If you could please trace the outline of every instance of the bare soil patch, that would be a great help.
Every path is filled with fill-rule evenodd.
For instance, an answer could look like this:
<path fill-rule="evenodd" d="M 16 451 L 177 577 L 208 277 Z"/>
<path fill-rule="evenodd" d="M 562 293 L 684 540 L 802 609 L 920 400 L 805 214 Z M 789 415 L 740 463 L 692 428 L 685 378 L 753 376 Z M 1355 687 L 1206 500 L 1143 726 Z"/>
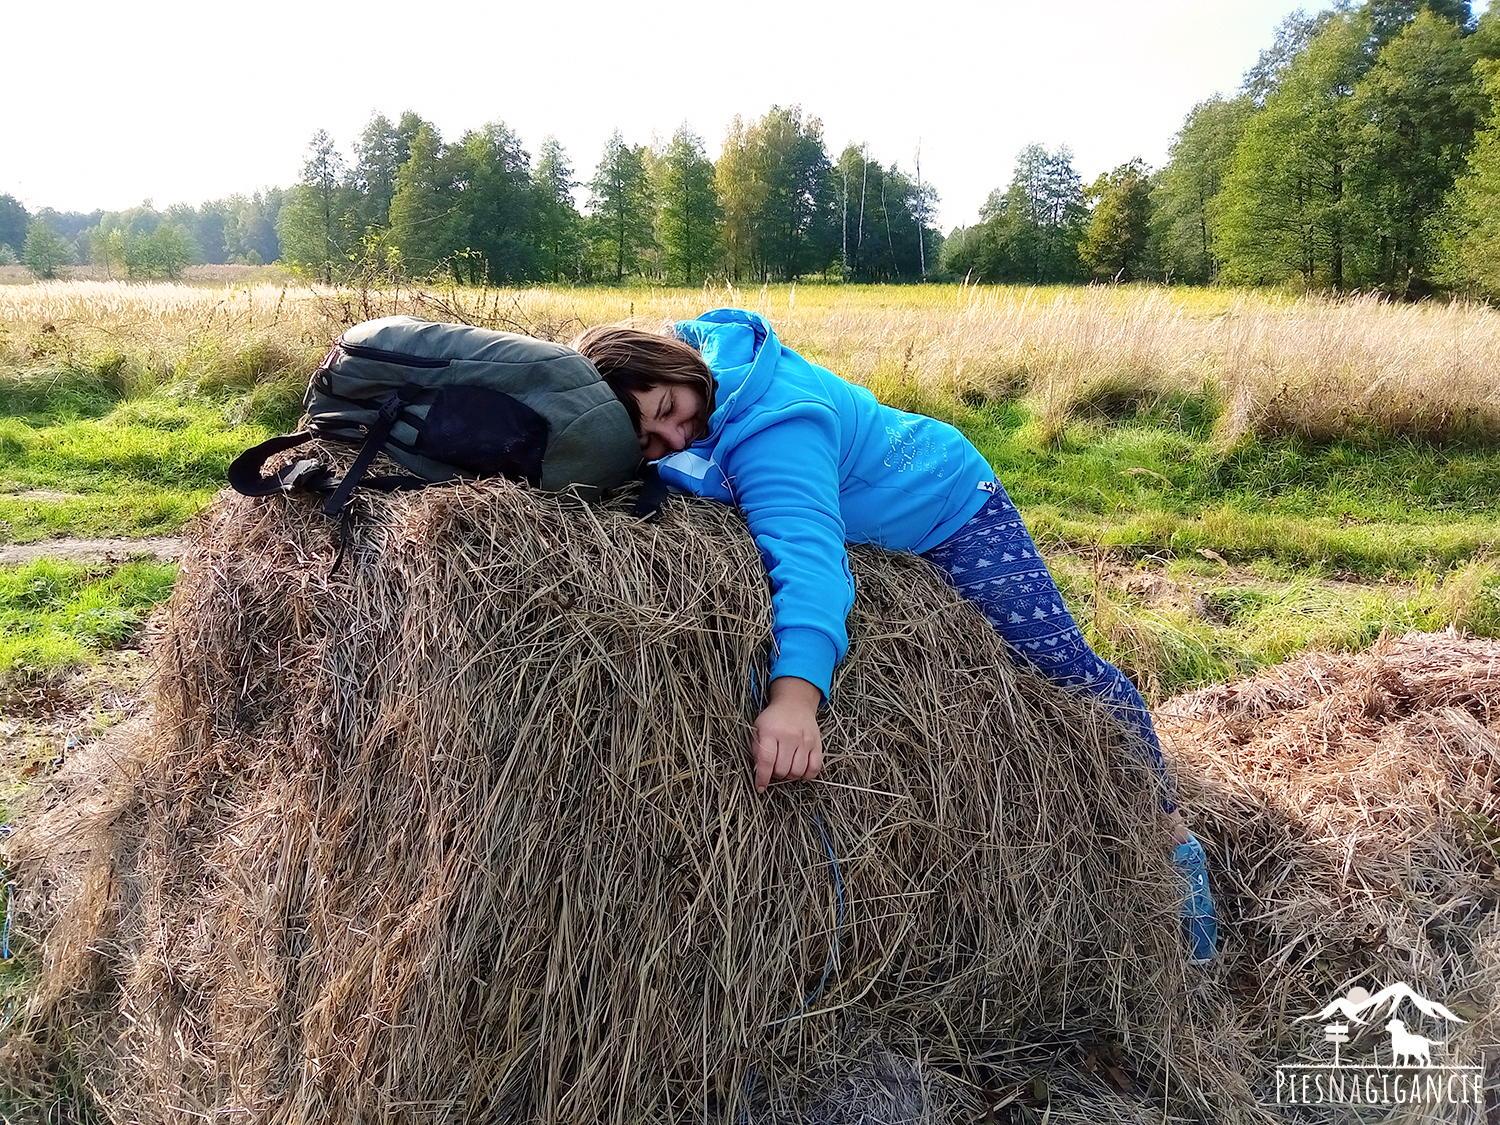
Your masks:
<path fill-rule="evenodd" d="M 25 500 L 50 502 L 76 498 L 80 493 L 39 488 L 17 490 L 6 494 L 11 498 Z"/>
<path fill-rule="evenodd" d="M 0 805 L 7 804 L 11 796 L 60 770 L 65 764 L 81 754 L 101 736 L 140 711 L 150 667 L 140 650 L 129 649 L 103 655 L 98 663 L 56 681 L 11 688 L 0 693 Z"/>
<path fill-rule="evenodd" d="M 115 562 L 143 556 L 164 560 L 180 559 L 184 549 L 184 541 L 178 537 L 152 537 L 136 539 L 116 538 L 81 539 L 71 538 L 48 539 L 25 544 L 0 544 L 0 565 L 15 565 L 34 561 L 40 558 L 53 558 L 82 562 Z"/>

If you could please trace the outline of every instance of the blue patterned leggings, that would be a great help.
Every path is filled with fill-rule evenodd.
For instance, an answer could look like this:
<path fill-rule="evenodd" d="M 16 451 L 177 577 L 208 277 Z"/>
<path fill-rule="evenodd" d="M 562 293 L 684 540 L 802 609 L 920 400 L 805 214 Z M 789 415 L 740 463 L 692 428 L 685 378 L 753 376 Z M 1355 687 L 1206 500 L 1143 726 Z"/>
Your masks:
<path fill-rule="evenodd" d="M 1100 658 L 1089 646 L 1068 610 L 1020 515 L 999 483 L 982 509 L 947 540 L 922 555 L 943 571 L 952 585 L 983 612 L 1015 656 L 1061 686 L 1095 695 L 1138 738 L 1146 764 L 1158 775 L 1164 788 L 1163 807 L 1168 813 L 1176 809 L 1175 792 L 1148 709 L 1134 685 L 1120 670 Z"/>

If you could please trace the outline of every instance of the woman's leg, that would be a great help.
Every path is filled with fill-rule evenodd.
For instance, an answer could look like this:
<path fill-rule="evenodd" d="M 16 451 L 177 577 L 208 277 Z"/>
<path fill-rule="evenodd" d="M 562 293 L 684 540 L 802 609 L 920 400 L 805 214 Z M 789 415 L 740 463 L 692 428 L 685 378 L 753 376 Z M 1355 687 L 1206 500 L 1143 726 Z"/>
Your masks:
<path fill-rule="evenodd" d="M 1092 651 L 1068 610 L 1022 519 L 998 482 L 988 503 L 947 541 L 923 554 L 944 572 L 953 586 L 981 609 L 1014 654 L 1062 686 L 1089 693 L 1104 702 L 1140 743 L 1142 756 L 1163 784 L 1163 808 L 1169 815 L 1176 812 L 1175 792 L 1148 709 L 1135 687 L 1124 674 Z"/>
<path fill-rule="evenodd" d="M 1060 685 L 1099 697 L 1137 738 L 1143 757 L 1162 784 L 1162 808 L 1170 818 L 1177 843 L 1172 859 L 1186 879 L 1188 889 L 1182 909 L 1190 963 L 1203 964 L 1214 959 L 1217 942 L 1217 923 L 1202 846 L 1185 829 L 1150 714 L 1134 685 L 1120 671 L 1093 652 L 1078 629 L 1020 517 L 1003 488 L 997 484 L 988 503 L 952 537 L 923 555 L 943 570 L 952 584 L 983 611 L 1013 653 Z"/>

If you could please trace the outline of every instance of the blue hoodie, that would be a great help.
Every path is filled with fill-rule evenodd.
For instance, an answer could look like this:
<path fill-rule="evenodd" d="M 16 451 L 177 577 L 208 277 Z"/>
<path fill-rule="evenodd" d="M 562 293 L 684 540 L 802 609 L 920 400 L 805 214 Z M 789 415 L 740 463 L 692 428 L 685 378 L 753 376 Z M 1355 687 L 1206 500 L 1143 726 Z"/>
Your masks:
<path fill-rule="evenodd" d="M 757 313 L 720 308 L 676 325 L 677 335 L 698 349 L 719 383 L 707 438 L 657 463 L 665 482 L 676 490 L 740 506 L 771 577 L 775 642 L 770 677 L 796 676 L 817 685 L 827 699 L 834 667 L 847 651 L 846 618 L 855 598 L 845 543 L 870 543 L 894 550 L 923 552 L 946 540 L 990 499 L 983 486 L 995 480 L 991 467 L 956 427 L 881 405 L 867 389 L 849 383 L 782 346 L 768 322 Z"/>

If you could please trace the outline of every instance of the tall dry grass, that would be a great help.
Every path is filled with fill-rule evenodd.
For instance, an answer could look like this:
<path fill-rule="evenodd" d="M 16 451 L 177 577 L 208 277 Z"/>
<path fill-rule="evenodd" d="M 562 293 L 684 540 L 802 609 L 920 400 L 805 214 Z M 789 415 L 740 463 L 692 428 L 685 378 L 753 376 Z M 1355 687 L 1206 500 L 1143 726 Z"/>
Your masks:
<path fill-rule="evenodd" d="M 1028 396 L 1045 437 L 1054 436 L 1077 415 L 1184 395 L 1205 396 L 1223 437 L 1303 435 L 1318 438 L 1374 433 L 1442 440 L 1500 434 L 1500 313 L 1483 305 L 1400 305 L 1374 298 L 1278 297 L 1241 292 L 1137 288 L 1027 289 L 962 287 L 920 291 L 922 299 L 887 303 L 858 298 L 828 301 L 815 289 L 787 295 L 783 338 L 884 391 L 912 384 L 928 395 L 956 394 L 971 402 Z"/>
<path fill-rule="evenodd" d="M 1199 397 L 1223 437 L 1301 435 L 1318 438 L 1373 434 L 1443 440 L 1500 436 L 1500 311 L 1474 304 L 1396 304 L 1370 296 L 1335 300 L 1222 290 L 1103 288 L 769 286 L 758 288 L 335 291 L 315 287 L 150 285 L 77 281 L 0 288 L 0 363 L 22 368 L 58 358 L 86 365 L 90 352 L 122 350 L 159 375 L 205 369 L 233 382 L 283 375 L 310 365 L 342 325 L 393 312 L 459 320 L 565 340 L 589 325 L 628 319 L 647 325 L 687 317 L 719 304 L 746 307 L 768 315 L 786 344 L 899 402 L 959 398 L 972 404 L 1026 396 L 1044 439 L 1054 437 L 1079 415 L 1110 414 L 1177 396 Z"/>

